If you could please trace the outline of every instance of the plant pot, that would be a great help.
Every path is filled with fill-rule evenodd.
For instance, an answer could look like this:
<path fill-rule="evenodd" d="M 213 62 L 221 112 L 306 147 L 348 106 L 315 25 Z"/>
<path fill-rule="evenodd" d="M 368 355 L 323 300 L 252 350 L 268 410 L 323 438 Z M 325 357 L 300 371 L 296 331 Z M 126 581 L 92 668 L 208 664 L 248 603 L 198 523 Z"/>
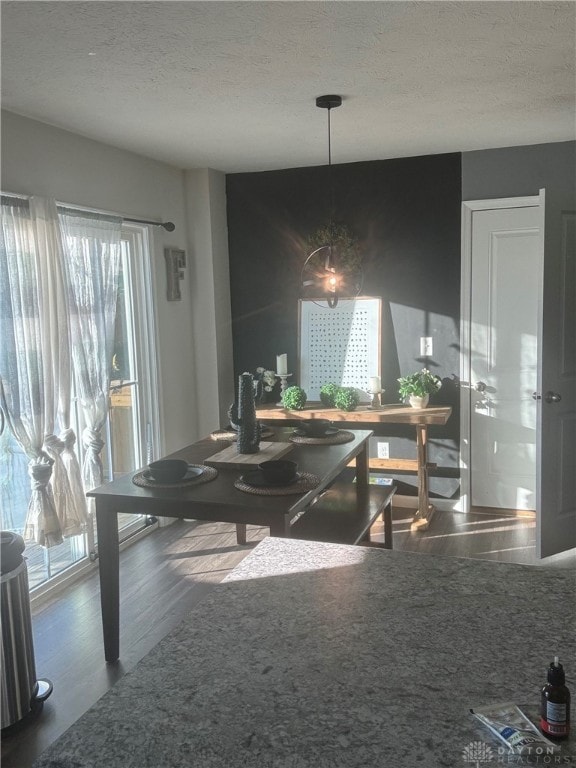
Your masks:
<path fill-rule="evenodd" d="M 429 400 L 429 394 L 422 396 L 411 395 L 409 398 L 409 403 L 411 407 L 416 408 L 426 408 L 428 404 Z"/>

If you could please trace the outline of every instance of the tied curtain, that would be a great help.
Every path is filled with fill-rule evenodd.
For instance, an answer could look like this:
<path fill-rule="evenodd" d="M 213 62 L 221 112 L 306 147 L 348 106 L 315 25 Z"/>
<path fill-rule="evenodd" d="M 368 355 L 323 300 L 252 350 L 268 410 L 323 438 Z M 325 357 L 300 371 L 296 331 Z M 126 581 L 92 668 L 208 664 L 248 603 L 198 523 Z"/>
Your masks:
<path fill-rule="evenodd" d="M 46 383 L 46 376 L 49 365 L 47 352 L 44 347 L 45 331 L 43 316 L 47 306 L 47 293 L 41 291 L 41 269 L 34 226 L 28 200 L 3 199 L 0 262 L 0 393 L 2 407 L 14 436 L 29 458 L 28 470 L 31 480 L 31 491 L 25 533 L 33 536 L 41 544 L 52 546 L 62 542 L 62 532 L 55 508 L 52 489 L 49 483 L 52 473 L 52 460 L 44 449 L 49 393 Z M 33 528 L 28 528 L 29 521 L 33 521 Z"/>
<path fill-rule="evenodd" d="M 120 253 L 121 219 L 83 212 L 58 210 L 53 200 L 36 197 L 25 199 L 2 196 L 2 223 L 0 242 L 0 402 L 14 436 L 28 456 L 31 481 L 31 495 L 25 526 L 25 537 L 47 547 L 62 543 L 62 537 L 81 534 L 87 519 L 85 491 L 103 483 L 102 466 L 99 454 L 103 444 L 100 431 L 106 419 Z M 74 448 L 76 440 L 70 421 L 73 379 L 86 425 L 82 439 L 87 446 L 82 477 Z"/>
<path fill-rule="evenodd" d="M 64 238 L 66 257 L 68 312 L 73 365 L 77 394 L 82 409 L 85 425 L 82 436 L 85 449 L 83 472 L 84 485 L 87 491 L 103 484 L 103 467 L 100 454 L 104 444 L 101 433 L 106 421 L 108 412 L 111 365 L 113 354 L 120 260 L 121 219 L 114 217 L 60 208 L 60 223 Z"/>

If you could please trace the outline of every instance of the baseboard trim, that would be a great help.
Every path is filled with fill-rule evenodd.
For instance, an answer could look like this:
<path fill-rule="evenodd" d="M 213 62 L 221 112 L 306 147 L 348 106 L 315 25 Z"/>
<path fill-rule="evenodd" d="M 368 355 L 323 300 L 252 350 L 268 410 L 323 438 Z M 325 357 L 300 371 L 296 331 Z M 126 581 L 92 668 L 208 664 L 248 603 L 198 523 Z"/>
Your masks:
<path fill-rule="evenodd" d="M 488 508 L 473 508 L 469 511 L 474 514 L 497 515 L 517 519 L 536 520 L 536 512 L 530 511 Z M 464 513 L 460 499 L 441 499 L 430 497 L 429 501 L 438 511 L 457 512 Z M 415 496 L 397 495 L 394 496 L 393 507 L 414 509 L 418 509 L 418 498 Z"/>
<path fill-rule="evenodd" d="M 430 498 L 430 502 L 438 511 L 447 511 L 451 512 L 456 511 L 462 511 L 458 507 L 459 503 L 459 499 L 444 499 Z M 414 509 L 418 509 L 418 498 L 416 497 L 395 494 L 393 501 L 393 507 Z"/>

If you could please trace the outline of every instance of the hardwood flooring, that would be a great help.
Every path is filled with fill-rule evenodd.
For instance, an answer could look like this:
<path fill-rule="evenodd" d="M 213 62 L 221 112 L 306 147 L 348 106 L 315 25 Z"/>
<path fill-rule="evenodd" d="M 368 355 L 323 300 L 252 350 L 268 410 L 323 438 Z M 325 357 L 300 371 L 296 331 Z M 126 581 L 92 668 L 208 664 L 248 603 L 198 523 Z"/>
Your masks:
<path fill-rule="evenodd" d="M 248 527 L 248 546 L 237 546 L 234 525 L 179 521 L 148 536 L 121 552 L 121 662 L 107 666 L 103 658 L 99 604 L 99 589 L 97 573 L 77 582 L 32 612 L 37 676 L 51 679 L 55 687 L 41 714 L 16 733 L 2 739 L 2 768 L 29 768 L 35 758 L 167 634 L 205 594 L 245 557 L 252 547 L 269 532 L 265 528 Z M 435 555 L 468 557 L 537 564 L 534 552 L 535 520 L 497 515 L 437 512 L 428 531 L 411 533 L 410 526 L 413 510 L 398 507 L 394 512 L 394 548 Z M 550 564 L 569 567 L 574 564 L 573 556 L 558 557 Z M 382 522 L 373 526 L 373 538 L 376 542 L 382 535 Z"/>

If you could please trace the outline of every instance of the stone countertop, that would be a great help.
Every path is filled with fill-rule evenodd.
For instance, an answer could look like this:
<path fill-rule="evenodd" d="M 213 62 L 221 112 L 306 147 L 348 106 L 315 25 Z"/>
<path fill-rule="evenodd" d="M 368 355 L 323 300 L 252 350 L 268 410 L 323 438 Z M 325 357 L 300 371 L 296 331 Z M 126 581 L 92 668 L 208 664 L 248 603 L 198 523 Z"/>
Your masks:
<path fill-rule="evenodd" d="M 487 744 L 497 762 L 498 741 L 469 714 L 470 707 L 512 700 L 535 721 L 547 667 L 556 653 L 566 665 L 567 683 L 575 692 L 576 662 L 573 601 L 575 580 L 574 571 L 272 538 L 266 539 L 130 672 L 39 758 L 35 768 L 181 768 L 430 768 L 468 765 L 462 753 L 473 741 Z M 576 765 L 576 735 L 563 744 L 559 755 L 562 765 Z M 507 765 L 526 764 L 526 758 L 504 756 Z"/>

